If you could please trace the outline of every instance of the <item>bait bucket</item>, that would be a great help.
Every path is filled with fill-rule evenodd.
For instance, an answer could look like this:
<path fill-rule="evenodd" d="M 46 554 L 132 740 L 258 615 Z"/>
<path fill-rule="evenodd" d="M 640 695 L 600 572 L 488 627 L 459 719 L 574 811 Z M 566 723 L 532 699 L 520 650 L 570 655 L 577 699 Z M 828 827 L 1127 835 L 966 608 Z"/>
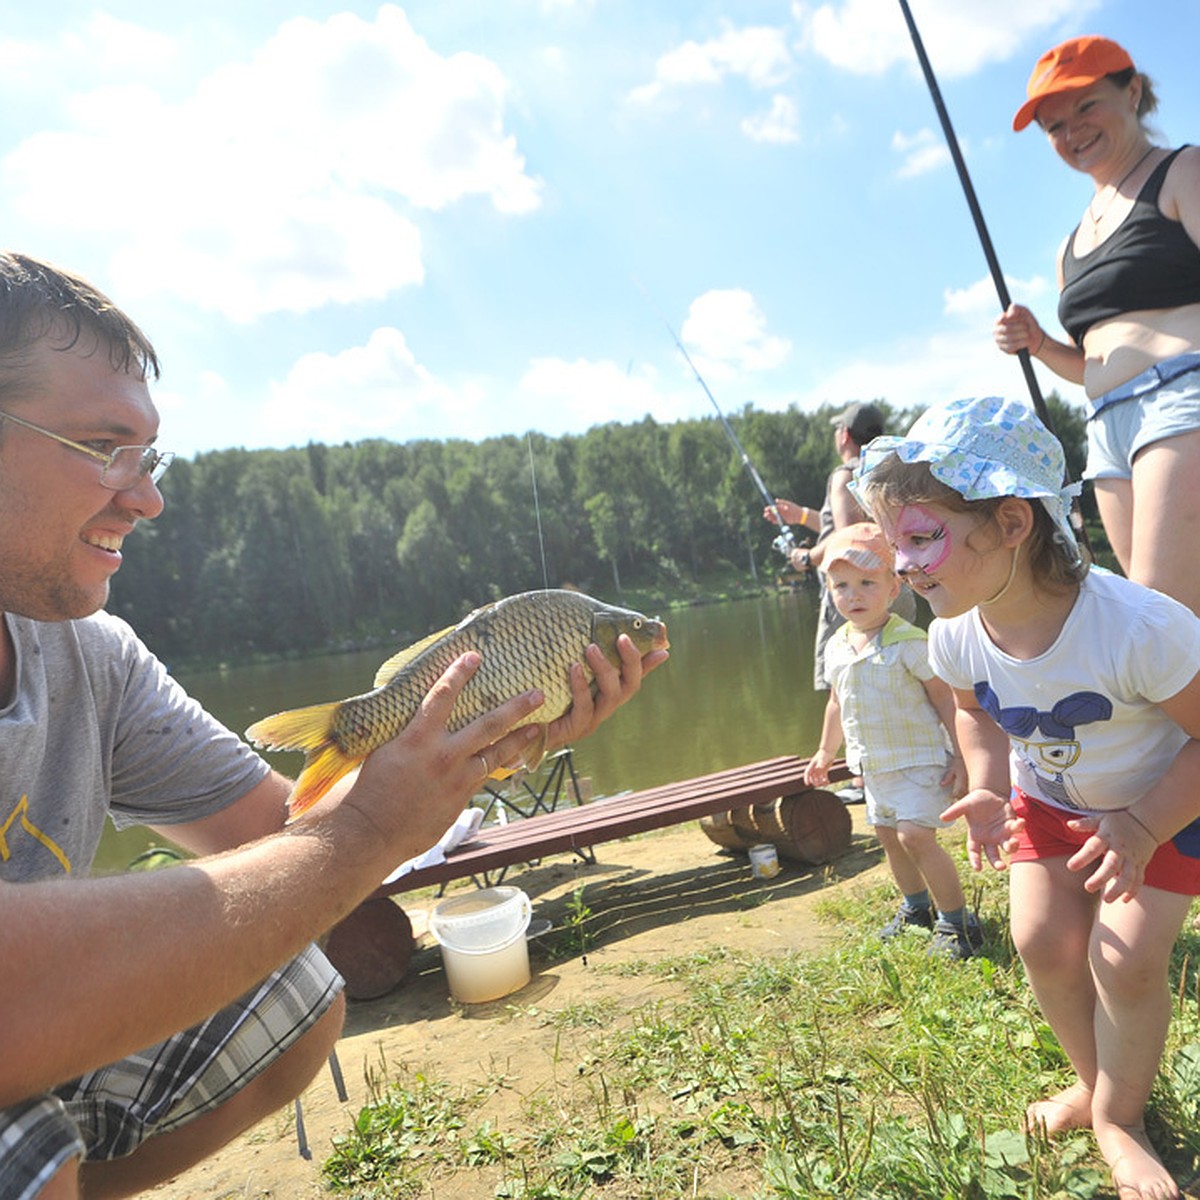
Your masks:
<path fill-rule="evenodd" d="M 429 929 L 441 947 L 442 958 L 452 997 L 461 1003 L 478 1003 L 498 999 L 522 988 L 531 979 L 526 933 L 531 917 L 531 904 L 528 896 L 518 888 L 505 886 L 486 888 L 438 902 L 429 917 Z"/>

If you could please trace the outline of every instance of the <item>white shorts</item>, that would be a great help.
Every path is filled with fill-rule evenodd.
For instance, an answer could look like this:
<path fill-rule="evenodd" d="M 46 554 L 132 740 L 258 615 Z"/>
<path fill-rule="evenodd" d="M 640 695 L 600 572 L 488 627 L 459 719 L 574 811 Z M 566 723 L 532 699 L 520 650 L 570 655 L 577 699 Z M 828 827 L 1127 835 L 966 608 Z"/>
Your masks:
<path fill-rule="evenodd" d="M 872 826 L 896 827 L 901 821 L 928 828 L 940 829 L 945 827 L 939 816 L 951 802 L 950 790 L 940 784 L 948 768 L 948 764 L 939 765 L 924 765 L 883 772 L 863 772 L 867 823 Z"/>

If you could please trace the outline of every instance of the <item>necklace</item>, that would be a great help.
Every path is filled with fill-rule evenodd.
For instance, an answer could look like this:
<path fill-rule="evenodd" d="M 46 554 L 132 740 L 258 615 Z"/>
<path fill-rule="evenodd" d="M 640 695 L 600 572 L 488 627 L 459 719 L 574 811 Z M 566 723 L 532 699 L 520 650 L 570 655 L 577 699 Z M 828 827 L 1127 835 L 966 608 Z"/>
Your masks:
<path fill-rule="evenodd" d="M 1014 581 L 1017 572 L 1020 544 L 1014 547 L 1013 556 L 1009 574 L 1007 580 L 1000 590 L 988 599 L 978 602 L 980 607 L 985 607 L 996 603 L 1008 592 Z"/>
<path fill-rule="evenodd" d="M 1156 147 L 1150 146 L 1134 165 L 1119 181 L 1108 198 L 1107 202 L 1098 215 L 1092 210 L 1098 194 L 1087 207 L 1087 214 L 1094 230 L 1106 215 L 1124 185 L 1142 165 Z"/>

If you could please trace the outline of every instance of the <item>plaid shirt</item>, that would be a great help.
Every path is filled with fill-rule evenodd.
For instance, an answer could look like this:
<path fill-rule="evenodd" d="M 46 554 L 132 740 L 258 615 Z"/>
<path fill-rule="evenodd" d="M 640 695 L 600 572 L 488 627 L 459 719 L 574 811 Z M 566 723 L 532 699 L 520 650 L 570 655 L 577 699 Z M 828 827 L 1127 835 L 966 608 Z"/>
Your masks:
<path fill-rule="evenodd" d="M 851 647 L 848 622 L 833 635 L 826 649 L 825 677 L 839 700 L 847 761 L 855 771 L 876 773 L 924 765 L 945 765 L 950 748 L 949 738 L 922 684 L 934 676 L 928 660 L 926 632 L 893 614 L 884 627 L 859 653 Z"/>

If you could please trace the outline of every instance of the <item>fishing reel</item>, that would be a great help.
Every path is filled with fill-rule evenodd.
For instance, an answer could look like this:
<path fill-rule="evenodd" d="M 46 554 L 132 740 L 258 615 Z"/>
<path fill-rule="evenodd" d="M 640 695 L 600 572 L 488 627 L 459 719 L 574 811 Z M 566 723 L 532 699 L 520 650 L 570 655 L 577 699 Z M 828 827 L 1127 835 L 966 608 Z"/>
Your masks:
<path fill-rule="evenodd" d="M 772 548 L 790 561 L 791 552 L 798 547 L 795 538 L 790 528 L 784 527 L 772 542 Z"/>

